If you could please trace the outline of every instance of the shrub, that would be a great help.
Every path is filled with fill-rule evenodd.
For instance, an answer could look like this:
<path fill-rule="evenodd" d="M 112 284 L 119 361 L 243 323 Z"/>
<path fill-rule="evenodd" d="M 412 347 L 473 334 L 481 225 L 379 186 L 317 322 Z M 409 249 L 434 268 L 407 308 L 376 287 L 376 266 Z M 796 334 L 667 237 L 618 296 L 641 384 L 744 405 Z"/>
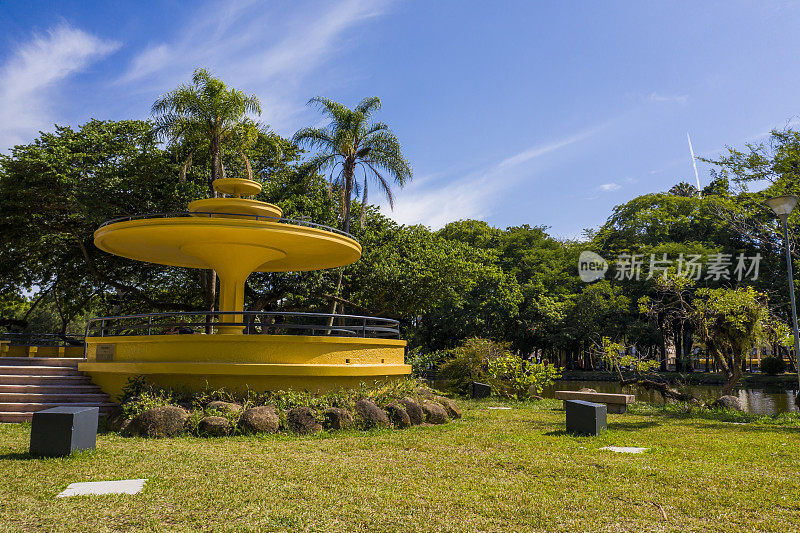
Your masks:
<path fill-rule="evenodd" d="M 766 357 L 761 359 L 760 368 L 761 372 L 765 373 L 769 375 L 776 375 L 785 373 L 787 368 L 786 364 L 782 358 L 776 357 Z"/>
<path fill-rule="evenodd" d="M 488 366 L 491 361 L 497 358 L 508 354 L 510 343 L 498 342 L 482 338 L 473 338 L 467 340 L 459 347 L 449 351 L 451 358 L 441 366 L 438 377 L 445 382 L 446 386 L 462 394 L 468 393 L 470 383 L 474 381 L 484 381 L 487 376 Z"/>
<path fill-rule="evenodd" d="M 561 375 L 559 370 L 554 366 L 544 363 L 539 363 L 523 360 L 521 357 L 508 353 L 489 361 L 488 366 L 488 372 L 492 379 L 491 384 L 493 389 L 503 396 L 514 397 L 521 401 L 529 396 L 532 391 L 539 395 L 545 386 L 549 385 Z"/>
<path fill-rule="evenodd" d="M 446 350 L 430 352 L 424 352 L 419 348 L 415 348 L 409 352 L 406 358 L 406 363 L 412 366 L 412 375 L 416 377 L 428 376 L 435 373 L 441 364 L 451 356 L 451 352 Z"/>

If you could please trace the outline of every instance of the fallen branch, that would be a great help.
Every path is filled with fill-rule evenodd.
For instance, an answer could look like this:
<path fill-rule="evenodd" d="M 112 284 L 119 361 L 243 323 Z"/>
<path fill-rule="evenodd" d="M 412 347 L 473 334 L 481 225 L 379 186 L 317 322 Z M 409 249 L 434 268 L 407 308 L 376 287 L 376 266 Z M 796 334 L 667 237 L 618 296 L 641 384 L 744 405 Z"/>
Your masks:
<path fill-rule="evenodd" d="M 621 386 L 636 384 L 648 390 L 654 390 L 660 393 L 665 399 L 668 398 L 678 401 L 699 404 L 703 403 L 697 398 L 690 394 L 682 393 L 676 389 L 669 387 L 668 383 L 654 381 L 649 379 L 641 378 L 633 378 L 620 380 L 620 384 Z"/>

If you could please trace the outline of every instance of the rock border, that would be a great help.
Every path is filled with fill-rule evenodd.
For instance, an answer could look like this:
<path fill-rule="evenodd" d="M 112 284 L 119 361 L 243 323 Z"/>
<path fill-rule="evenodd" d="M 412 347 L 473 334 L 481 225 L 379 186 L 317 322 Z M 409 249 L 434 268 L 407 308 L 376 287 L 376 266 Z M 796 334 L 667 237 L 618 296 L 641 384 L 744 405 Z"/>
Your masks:
<path fill-rule="evenodd" d="M 281 412 L 273 405 L 244 406 L 230 402 L 214 401 L 202 408 L 191 412 L 180 406 L 168 405 L 148 409 L 127 420 L 120 415 L 116 416 L 114 427 L 109 429 L 125 436 L 151 438 L 174 437 L 188 433 L 196 436 L 211 438 L 238 435 L 273 434 L 283 432 L 299 435 L 312 435 L 323 430 L 332 431 L 351 429 L 403 429 L 421 425 L 431 426 L 444 424 L 462 417 L 462 410 L 453 399 L 427 392 L 414 397 L 409 396 L 399 399 L 394 399 L 383 405 L 379 405 L 372 399 L 363 399 L 356 402 L 352 410 L 330 407 L 323 410 L 304 406 L 298 406 Z"/>

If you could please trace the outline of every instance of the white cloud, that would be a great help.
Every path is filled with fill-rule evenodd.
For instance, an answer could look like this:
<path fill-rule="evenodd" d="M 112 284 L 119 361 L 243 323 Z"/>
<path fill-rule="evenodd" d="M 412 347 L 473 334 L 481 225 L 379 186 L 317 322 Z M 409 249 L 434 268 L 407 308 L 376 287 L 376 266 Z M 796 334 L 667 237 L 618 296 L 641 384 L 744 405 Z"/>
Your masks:
<path fill-rule="evenodd" d="M 119 47 L 119 43 L 102 40 L 81 30 L 63 24 L 42 35 L 37 35 L 29 42 L 19 47 L 0 69 L 0 150 L 27 140 L 30 136 L 49 125 L 51 109 L 50 102 L 59 82 L 84 69 L 90 64 L 111 53 Z"/>
<path fill-rule="evenodd" d="M 531 175 L 525 164 L 583 140 L 603 129 L 606 125 L 588 129 L 571 136 L 553 142 L 535 145 L 502 160 L 482 170 L 474 170 L 462 178 L 454 179 L 451 172 L 441 173 L 414 181 L 396 195 L 395 209 L 391 211 L 386 203 L 381 204 L 382 211 L 395 220 L 403 224 L 422 224 L 437 229 L 452 221 L 486 216 L 492 211 L 497 200 L 505 194 L 508 188 L 516 182 Z"/>
<path fill-rule="evenodd" d="M 687 103 L 689 96 L 687 95 L 669 95 L 661 94 L 656 92 L 652 92 L 647 99 L 652 102 L 669 103 L 674 103 L 683 104 Z"/>
<path fill-rule="evenodd" d="M 357 25 L 384 12 L 388 4 L 388 0 L 343 0 L 334 4 L 326 3 L 306 9 L 298 9 L 295 15 L 275 12 L 280 7 L 245 1 L 220 3 L 198 10 L 173 40 L 153 44 L 134 57 L 127 69 L 118 80 L 117 84 L 156 94 L 188 80 L 192 71 L 199 67 L 205 67 L 235 87 L 257 94 L 262 102 L 263 120 L 278 128 L 295 129 L 297 115 L 306 111 L 304 104 L 313 95 L 297 89 L 299 82 L 350 42 L 348 32 Z"/>
<path fill-rule="evenodd" d="M 599 190 L 605 192 L 610 192 L 618 190 L 622 187 L 618 184 L 616 183 L 613 182 L 609 183 L 603 184 L 598 187 Z"/>

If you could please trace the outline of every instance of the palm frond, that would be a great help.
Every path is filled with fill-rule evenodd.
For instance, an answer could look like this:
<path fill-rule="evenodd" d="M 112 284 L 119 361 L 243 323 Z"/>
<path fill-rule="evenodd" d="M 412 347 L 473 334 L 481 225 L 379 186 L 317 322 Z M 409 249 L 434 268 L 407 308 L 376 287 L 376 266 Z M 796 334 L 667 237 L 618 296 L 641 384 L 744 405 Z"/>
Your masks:
<path fill-rule="evenodd" d="M 351 111 L 345 106 L 339 103 L 324 97 L 317 96 L 317 97 L 312 98 L 308 101 L 307 105 L 316 107 L 325 114 L 329 115 L 332 120 L 336 122 L 344 122 Z"/>
<path fill-rule="evenodd" d="M 398 140 L 384 122 L 368 122 L 373 113 L 381 108 L 381 100 L 377 97 L 365 98 L 352 110 L 339 103 L 323 97 L 315 97 L 307 102 L 322 111 L 332 121 L 324 128 L 305 128 L 298 131 L 292 139 L 296 143 L 320 151 L 312 158 L 313 168 L 330 168 L 328 184 L 331 189 L 338 186 L 340 195 L 340 207 L 344 210 L 352 197 L 358 198 L 360 193 L 362 202 L 361 221 L 363 225 L 368 197 L 368 183 L 373 178 L 394 209 L 394 198 L 391 188 L 391 181 L 402 187 L 412 178 L 412 168 L 404 157 Z M 363 180 L 354 178 L 353 172 L 359 164 L 364 172 Z M 334 172 L 342 165 L 338 175 L 334 179 Z M 348 176 L 343 174 L 348 168 Z M 347 226 L 350 221 L 343 221 Z"/>
<path fill-rule="evenodd" d="M 354 111 L 362 114 L 365 118 L 369 118 L 373 111 L 381 110 L 381 101 L 379 97 L 375 96 L 365 98 L 355 107 Z"/>

